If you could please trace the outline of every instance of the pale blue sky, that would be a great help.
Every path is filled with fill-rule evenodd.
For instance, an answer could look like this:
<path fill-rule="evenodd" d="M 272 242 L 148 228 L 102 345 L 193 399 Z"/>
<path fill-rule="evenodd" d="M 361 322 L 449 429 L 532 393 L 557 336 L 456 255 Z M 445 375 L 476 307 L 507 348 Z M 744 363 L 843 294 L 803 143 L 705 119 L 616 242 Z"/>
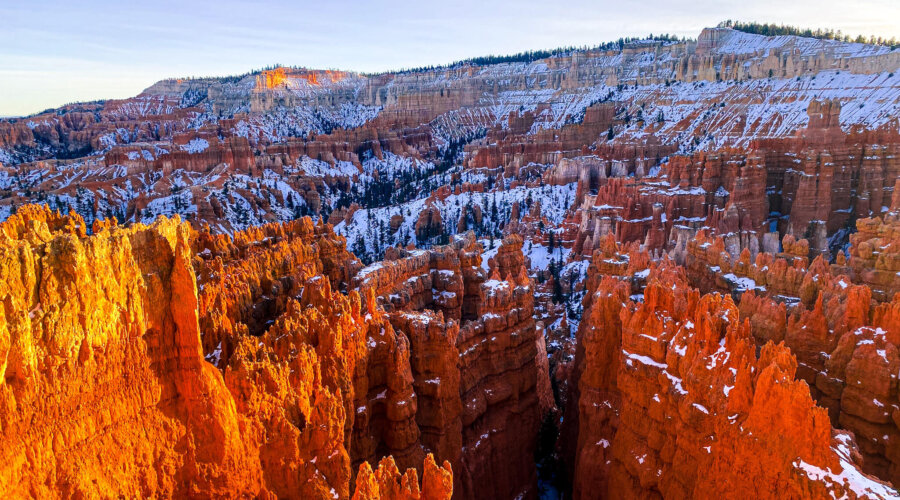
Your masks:
<path fill-rule="evenodd" d="M 304 1 L 267 0 L 248 2 L 237 0 L 199 1 L 156 0 L 149 2 L 90 0 L 0 0 L 0 116 L 22 115 L 74 101 L 133 96 L 156 81 L 168 77 L 236 74 L 275 63 L 312 67 L 373 71 L 445 63 L 468 57 L 570 45 L 591 45 L 617 38 L 666 32 L 695 38 L 701 28 L 728 18 L 838 29 L 845 33 L 900 37 L 900 0 L 761 0 L 706 0 L 580 1 L 557 2 L 529 0 L 507 1 L 473 0 L 430 2 L 422 0 L 359 1 L 343 0 Z"/>

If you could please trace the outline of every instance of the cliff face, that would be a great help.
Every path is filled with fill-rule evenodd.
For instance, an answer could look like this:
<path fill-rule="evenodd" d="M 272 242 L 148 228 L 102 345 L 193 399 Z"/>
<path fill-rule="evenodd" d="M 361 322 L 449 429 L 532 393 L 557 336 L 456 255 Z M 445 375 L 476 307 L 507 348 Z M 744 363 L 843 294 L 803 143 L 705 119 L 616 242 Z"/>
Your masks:
<path fill-rule="evenodd" d="M 363 269 L 352 281 L 361 293 L 378 297 L 394 330 L 407 340 L 415 402 L 380 417 L 370 401 L 363 410 L 372 429 L 384 420 L 387 429 L 399 426 L 412 431 L 404 433 L 418 448 L 434 452 L 439 459 L 449 460 L 453 465 L 457 498 L 495 497 L 500 498 L 533 498 L 537 495 L 534 452 L 542 414 L 541 402 L 553 397 L 539 390 L 549 391 L 548 375 L 539 362 L 547 356 L 534 324 L 533 284 L 525 272 L 521 238 L 509 237 L 486 267 L 481 261 L 481 248 L 471 236 L 429 251 L 391 251 L 386 260 Z M 373 451 L 362 449 L 359 458 L 365 459 Z M 375 349 L 383 349 L 378 339 Z"/>
<path fill-rule="evenodd" d="M 302 297 L 288 300 L 285 310 L 263 336 L 233 335 L 211 352 L 204 352 L 198 312 L 198 288 L 191 256 L 192 229 L 176 219 L 162 219 L 150 226 L 136 225 L 127 229 L 96 225 L 94 235 L 87 238 L 83 220 L 28 206 L 1 226 L 4 307 L 0 322 L 3 344 L 2 387 L 2 464 L 0 490 L 16 496 L 217 496 L 350 497 L 351 480 L 347 433 L 352 424 L 354 367 L 366 359 L 366 320 L 361 316 L 358 296 L 332 292 L 328 281 L 312 275 L 304 284 Z M 441 469 L 428 459 L 421 490 L 414 471 L 401 480 L 410 498 L 449 498 L 451 477 L 448 463 Z M 400 480 L 395 468 L 379 475 L 383 498 L 397 498 L 386 489 Z M 297 231 L 313 241 L 311 225 Z M 238 248 L 217 249 L 234 257 Z M 372 484 L 362 483 L 363 492 L 372 490 Z"/>
<path fill-rule="evenodd" d="M 894 199 L 893 210 L 880 218 L 867 218 L 858 220 L 856 224 L 857 232 L 850 236 L 849 261 L 846 262 L 850 276 L 869 287 L 877 300 L 886 301 L 900 291 L 900 240 L 900 193 L 899 184 L 894 187 Z"/>
<path fill-rule="evenodd" d="M 577 440 L 568 442 L 574 461 L 573 495 L 577 498 L 591 498 L 604 491 L 611 496 L 629 498 L 706 498 L 712 495 L 736 496 L 748 490 L 773 497 L 818 498 L 830 496 L 892 498 L 897 494 L 888 486 L 859 473 L 857 448 L 852 435 L 831 430 L 826 410 L 816 407 L 805 383 L 794 380 L 798 362 L 783 344 L 767 343 L 756 356 L 750 323 L 740 321 L 738 309 L 728 296 L 702 295 L 688 287 L 678 268 L 653 269 L 641 303 L 630 302 L 626 284 L 609 276 L 592 289 L 591 303 L 578 333 L 579 349 L 570 383 L 578 386 L 577 417 L 572 419 Z M 788 430 L 804 428 L 803 434 Z"/>
<path fill-rule="evenodd" d="M 86 239 L 82 220 L 56 217 L 45 210 L 27 207 L 4 226 L 4 337 L 10 340 L 4 351 L 3 417 L 4 491 L 36 496 L 117 494 L 139 496 L 263 491 L 262 475 L 252 467 L 253 452 L 241 438 L 236 409 L 218 371 L 203 360 L 196 310 L 196 286 L 190 262 L 189 228 L 171 219 L 151 226 L 108 230 Z M 100 262 L 104 272 L 93 269 Z"/>
<path fill-rule="evenodd" d="M 858 220 L 860 231 L 850 236 L 849 258 L 843 253 L 838 254 L 835 264 L 829 264 L 820 256 L 810 263 L 808 241 L 785 236 L 779 253 L 759 253 L 754 260 L 746 248 L 736 259 L 729 253 L 722 237 L 711 238 L 704 233 L 689 243 L 685 269 L 689 282 L 704 291 L 727 293 L 739 301 L 740 317 L 750 321 L 752 335 L 759 347 L 770 341 L 784 343 L 798 360 L 797 378 L 806 382 L 817 404 L 828 411 L 833 426 L 852 431 L 858 440 L 860 452 L 865 459 L 862 470 L 886 480 L 897 481 L 898 459 L 893 444 L 898 428 L 893 416 L 897 408 L 893 354 L 896 349 L 896 296 L 892 301 L 888 294 L 894 287 L 891 226 L 896 222 L 896 210 L 890 210 L 881 217 Z"/>
<path fill-rule="evenodd" d="M 745 231 L 757 231 L 779 212 L 778 230 L 803 238 L 809 230 L 826 232 L 811 247 L 821 254 L 825 240 L 853 219 L 880 213 L 884 192 L 898 173 L 896 127 L 898 54 L 885 47 L 792 37 L 765 37 L 719 28 L 704 30 L 696 42 L 639 41 L 603 50 L 580 50 L 527 63 L 484 64 L 366 76 L 344 72 L 278 68 L 237 78 L 165 80 L 130 99 L 71 105 L 29 117 L 0 120 L 1 216 L 14 205 L 37 201 L 65 211 L 70 206 L 87 220 L 115 216 L 120 220 L 148 223 L 159 214 L 190 216 L 196 230 L 206 221 L 217 232 L 240 230 L 253 225 L 315 214 L 326 216 L 361 199 L 339 202 L 356 194 L 349 186 L 371 174 L 365 161 L 388 154 L 431 161 L 436 170 L 456 161 L 474 176 L 500 173 L 525 183 L 549 167 L 555 168 L 552 183 L 584 176 L 583 194 L 593 193 L 602 177 L 646 176 L 666 162 L 702 174 L 697 183 L 673 182 L 670 189 L 648 190 L 635 205 L 618 212 L 627 241 L 648 238 L 648 244 L 661 248 L 676 224 L 694 230 L 697 217 L 712 217 L 733 202 L 735 210 L 718 215 Z M 588 159 L 591 172 L 579 177 L 566 161 Z M 668 218 L 651 226 L 643 221 L 656 211 Z M 81 172 L 78 183 L 67 182 L 73 169 Z M 855 140 L 842 141 L 841 133 L 854 134 Z M 752 244 L 745 235 L 733 244 Z M 687 193 L 672 192 L 678 183 Z M 716 208 L 707 215 L 701 204 Z"/>
<path fill-rule="evenodd" d="M 861 220 L 881 216 L 889 208 L 896 179 L 900 173 L 897 150 L 900 139 L 896 133 L 874 134 L 845 133 L 832 124 L 840 112 L 840 103 L 812 101 L 806 111 L 810 122 L 795 137 L 775 140 L 757 140 L 743 148 L 728 147 L 686 155 L 673 154 L 664 165 L 651 171 L 639 162 L 647 156 L 638 152 L 616 159 L 588 156 L 561 161 L 545 175 L 549 182 L 578 182 L 577 212 L 566 221 L 577 229 L 573 250 L 589 257 L 601 237 L 611 232 L 622 242 L 637 241 L 651 249 L 666 250 L 679 264 L 684 262 L 687 243 L 703 228 L 722 236 L 727 250 L 734 258 L 745 248 L 754 259 L 759 251 L 778 252 L 777 242 L 787 235 L 808 241 L 808 258 L 830 254 L 845 242 L 855 222 L 860 234 L 853 238 L 875 238 L 878 224 Z M 873 281 L 877 288 L 894 285 L 886 273 Z"/>

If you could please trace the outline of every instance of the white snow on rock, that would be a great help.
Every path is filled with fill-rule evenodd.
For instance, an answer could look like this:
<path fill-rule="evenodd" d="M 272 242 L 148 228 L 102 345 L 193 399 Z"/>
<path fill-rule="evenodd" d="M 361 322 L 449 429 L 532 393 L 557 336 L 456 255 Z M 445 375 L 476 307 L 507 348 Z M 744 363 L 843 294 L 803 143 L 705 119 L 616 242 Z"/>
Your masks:
<path fill-rule="evenodd" d="M 851 437 L 842 431 L 834 438 L 839 442 L 833 449 L 838 456 L 840 464 L 840 471 L 834 471 L 816 466 L 798 458 L 793 464 L 795 468 L 799 469 L 811 480 L 822 482 L 828 485 L 841 486 L 850 490 L 859 498 L 900 499 L 898 492 L 886 484 L 864 474 L 854 465 L 850 458 L 851 454 L 850 447 Z"/>
<path fill-rule="evenodd" d="M 296 163 L 295 169 L 302 172 L 306 175 L 313 177 L 352 177 L 359 174 L 359 169 L 350 162 L 337 161 L 333 164 L 320 160 L 313 159 L 304 155 Z"/>
<path fill-rule="evenodd" d="M 195 138 L 190 141 L 182 146 L 183 150 L 191 154 L 195 154 L 200 153 L 204 151 L 209 148 L 209 143 L 207 140 L 200 138 Z"/>
<path fill-rule="evenodd" d="M 886 54 L 890 52 L 890 48 L 885 46 L 802 37 L 792 35 L 770 36 L 758 35 L 728 28 L 713 28 L 704 31 L 718 35 L 715 47 L 713 51 L 720 54 L 758 54 L 764 57 L 774 50 L 787 50 L 801 56 L 815 56 L 820 53 L 826 53 L 834 57 L 852 58 L 859 57 L 868 57 Z"/>
<path fill-rule="evenodd" d="M 530 260 L 530 266 L 531 270 L 547 270 L 551 261 L 555 261 L 564 263 L 568 260 L 571 250 L 557 246 L 551 252 L 548 246 L 541 245 L 530 240 L 526 240 L 523 245 L 523 252 Z"/>
<path fill-rule="evenodd" d="M 428 246 L 433 242 L 417 240 L 415 225 L 420 213 L 430 206 L 436 208 L 441 214 L 444 234 L 449 235 L 457 234 L 457 224 L 465 206 L 480 206 L 485 220 L 483 224 L 485 229 L 497 229 L 510 220 L 513 203 L 521 203 L 524 209 L 528 198 L 541 201 L 541 212 L 551 223 L 558 224 L 562 221 L 569 206 L 574 200 L 577 182 L 562 186 L 548 185 L 533 187 L 520 186 L 502 191 L 485 192 L 466 192 L 450 195 L 443 199 L 430 199 L 424 198 L 405 203 L 386 207 L 363 209 L 355 211 L 350 221 L 342 221 L 335 226 L 336 233 L 346 237 L 349 250 L 356 252 L 360 249 L 367 254 L 379 258 L 387 246 L 414 244 L 418 247 Z M 390 218 L 401 214 L 403 221 L 394 233 L 389 232 Z M 483 266 L 487 265 L 489 254 L 483 257 Z M 501 240 L 497 237 L 494 244 L 499 246 Z"/>

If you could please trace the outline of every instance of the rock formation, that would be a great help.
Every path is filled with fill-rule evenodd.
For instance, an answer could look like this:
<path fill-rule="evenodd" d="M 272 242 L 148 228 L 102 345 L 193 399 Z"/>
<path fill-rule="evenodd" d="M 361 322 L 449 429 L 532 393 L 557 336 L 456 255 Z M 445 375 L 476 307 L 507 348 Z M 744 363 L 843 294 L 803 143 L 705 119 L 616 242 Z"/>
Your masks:
<path fill-rule="evenodd" d="M 548 374 L 536 360 L 546 360 L 542 337 L 538 336 L 534 320 L 532 283 L 525 272 L 521 238 L 508 237 L 486 267 L 481 261 L 481 249 L 470 234 L 447 246 L 425 251 L 391 251 L 386 260 L 359 271 L 353 282 L 363 295 L 374 294 L 383 305 L 394 330 L 407 338 L 416 403 L 411 409 L 419 445 L 453 464 L 455 488 L 459 498 L 495 497 L 500 498 L 533 498 L 537 494 L 534 449 L 542 414 L 541 401 L 550 401 Z M 410 413 L 388 412 L 386 419 L 392 425 Z"/>
<path fill-rule="evenodd" d="M 368 327 L 360 312 L 359 295 L 332 292 L 329 280 L 322 280 L 322 260 L 329 262 L 327 233 L 314 234 L 308 219 L 293 227 L 261 229 L 304 240 L 307 255 L 321 267 L 311 267 L 297 297 L 288 299 L 276 321 L 264 332 L 248 332 L 246 327 L 219 332 L 219 343 L 213 351 L 204 350 L 200 326 L 198 286 L 192 261 L 191 242 L 195 237 L 190 227 L 177 219 L 161 219 L 150 226 L 136 225 L 129 228 L 95 224 L 93 236 L 86 236 L 84 220 L 77 216 L 63 217 L 44 208 L 28 206 L 0 226 L 3 268 L 2 293 L 6 305 L 0 318 L 2 349 L 2 464 L 0 490 L 12 496 L 269 496 L 307 498 L 349 498 L 351 485 L 348 431 L 353 426 L 355 365 L 365 362 Z M 437 467 L 430 457 L 426 462 L 421 491 L 414 471 L 406 473 L 402 482 L 409 498 L 450 498 L 450 466 Z M 374 490 L 364 467 L 365 482 L 357 494 L 370 499 L 379 486 L 383 498 L 400 498 L 389 488 L 398 474 L 386 465 Z M 230 261 L 251 250 L 219 241 L 213 248 L 221 270 L 223 254 Z M 237 310 L 230 320 L 241 319 L 241 308 L 225 309 L 219 320 Z M 228 297 L 259 301 L 251 294 Z"/>
<path fill-rule="evenodd" d="M 592 293 L 589 308 L 578 332 L 579 347 L 570 384 L 578 389 L 567 416 L 570 456 L 573 461 L 573 497 L 590 498 L 601 494 L 629 498 L 706 498 L 713 495 L 736 496 L 751 490 L 764 497 L 822 498 L 830 495 L 854 498 L 893 498 L 898 494 L 889 486 L 859 472 L 859 455 L 852 435 L 832 430 L 826 411 L 816 406 L 805 383 L 794 380 L 797 361 L 784 344 L 766 343 L 757 357 L 749 321 L 742 321 L 732 299 L 716 294 L 702 296 L 688 287 L 679 268 L 663 267 L 652 272 L 641 304 L 627 300 L 628 285 L 611 277 L 604 278 Z M 802 435 L 788 430 L 804 428 Z"/>

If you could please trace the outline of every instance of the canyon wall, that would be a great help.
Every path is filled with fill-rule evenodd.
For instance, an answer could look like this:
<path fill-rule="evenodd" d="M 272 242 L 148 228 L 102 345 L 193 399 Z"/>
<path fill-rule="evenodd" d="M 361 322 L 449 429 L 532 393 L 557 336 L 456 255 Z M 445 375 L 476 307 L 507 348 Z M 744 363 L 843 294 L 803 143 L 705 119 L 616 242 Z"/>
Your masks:
<path fill-rule="evenodd" d="M 521 238 L 506 238 L 489 264 L 481 261 L 482 248 L 469 233 L 448 246 L 428 250 L 392 250 L 385 260 L 363 269 L 352 281 L 363 295 L 373 294 L 382 303 L 393 329 L 408 338 L 417 406 L 412 408 L 421 446 L 452 463 L 458 498 L 536 498 L 535 446 L 541 420 L 552 401 L 547 373 L 539 362 L 546 357 L 541 336 L 535 326 L 532 282 L 525 271 Z M 388 412 L 387 420 L 397 420 Z"/>
<path fill-rule="evenodd" d="M 234 332 L 214 350 L 204 350 L 199 316 L 200 302 L 191 249 L 194 232 L 177 218 L 124 228 L 96 223 L 91 237 L 79 216 L 61 216 L 44 208 L 27 206 L 0 226 L 3 269 L 0 332 L 2 341 L 2 464 L 0 489 L 10 495 L 44 497 L 91 496 L 243 496 L 317 498 L 349 498 L 352 490 L 348 435 L 353 413 L 353 374 L 366 357 L 367 320 L 361 316 L 358 295 L 332 292 L 328 281 L 321 279 L 322 262 L 310 267 L 301 296 L 289 299 L 284 311 L 265 333 Z M 374 473 L 366 465 L 357 495 L 361 498 L 401 498 L 395 492 L 406 491 L 404 498 L 449 498 L 452 487 L 450 464 L 439 467 L 428 456 L 421 488 L 414 470 L 401 477 L 387 462 Z M 315 238 L 328 239 L 321 231 L 316 237 L 308 219 L 292 229 L 306 242 L 305 251 L 315 251 Z M 232 245 L 222 249 L 221 240 L 216 260 L 221 267 L 223 254 L 234 260 L 242 251 Z"/>
<path fill-rule="evenodd" d="M 703 295 L 688 286 L 682 271 L 667 264 L 650 268 L 649 282 L 639 303 L 629 300 L 629 283 L 607 275 L 592 291 L 578 335 L 578 351 L 569 383 L 577 389 L 568 409 L 578 415 L 567 415 L 568 435 L 577 439 L 564 442 L 573 470 L 572 492 L 576 499 L 608 495 L 620 498 L 706 498 L 717 494 L 731 498 L 752 490 L 762 497 L 822 498 L 831 495 L 852 498 L 894 498 L 897 494 L 890 486 L 859 472 L 861 458 L 852 434 L 831 429 L 827 411 L 816 406 L 805 383 L 794 379 L 799 363 L 785 344 L 765 343 L 758 355 L 749 321 L 742 321 L 737 307 L 728 296 Z"/>

